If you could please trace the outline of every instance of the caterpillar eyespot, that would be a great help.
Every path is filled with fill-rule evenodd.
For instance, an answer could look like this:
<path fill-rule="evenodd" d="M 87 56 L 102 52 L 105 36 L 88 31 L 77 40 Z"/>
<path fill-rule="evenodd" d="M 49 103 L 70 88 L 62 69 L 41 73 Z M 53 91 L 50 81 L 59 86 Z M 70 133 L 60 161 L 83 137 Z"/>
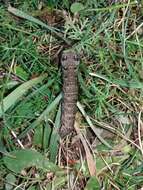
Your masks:
<path fill-rule="evenodd" d="M 79 61 L 79 56 L 75 55 L 74 54 L 74 59 L 75 61 Z"/>

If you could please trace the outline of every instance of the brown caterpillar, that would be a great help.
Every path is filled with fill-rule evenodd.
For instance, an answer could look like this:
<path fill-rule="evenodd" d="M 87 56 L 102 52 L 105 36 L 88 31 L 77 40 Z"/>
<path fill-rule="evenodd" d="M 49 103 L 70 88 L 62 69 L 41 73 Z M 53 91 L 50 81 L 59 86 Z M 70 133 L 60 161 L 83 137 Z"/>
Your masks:
<path fill-rule="evenodd" d="M 78 79 L 77 75 L 79 62 L 79 56 L 74 51 L 70 50 L 63 52 L 61 58 L 61 62 L 63 81 L 63 85 L 62 89 L 63 93 L 62 108 L 61 123 L 61 127 L 59 132 L 61 137 L 62 138 L 74 131 L 74 126 L 76 111 L 76 106 L 78 95 Z"/>

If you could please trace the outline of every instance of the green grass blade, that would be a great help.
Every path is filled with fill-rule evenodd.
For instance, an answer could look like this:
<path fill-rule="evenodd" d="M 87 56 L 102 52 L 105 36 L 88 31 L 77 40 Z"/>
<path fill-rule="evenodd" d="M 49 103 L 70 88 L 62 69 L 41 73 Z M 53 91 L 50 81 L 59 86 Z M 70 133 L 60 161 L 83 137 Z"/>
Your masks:
<path fill-rule="evenodd" d="M 18 87 L 16 89 L 3 99 L 4 100 L 0 102 L 0 117 L 13 105 L 18 101 L 20 97 L 21 97 L 31 88 L 38 83 L 39 83 L 47 76 L 45 75 L 43 76 L 41 76 L 30 80 L 24 83 Z"/>
<path fill-rule="evenodd" d="M 28 127 L 18 136 L 19 139 L 26 135 L 29 130 L 33 129 L 42 121 L 46 118 L 47 120 L 48 115 L 55 107 L 59 102 L 60 101 L 62 97 L 62 93 L 60 93 L 51 104 L 47 106 L 47 107 L 39 117 Z"/>
<path fill-rule="evenodd" d="M 102 8 L 88 9 L 83 11 L 89 12 L 93 11 L 97 12 L 101 12 L 110 11 L 118 9 L 125 8 L 129 6 L 132 6 L 130 7 L 135 6 L 138 4 L 136 3 L 138 2 L 134 1 L 129 3 L 124 3 L 110 6 Z"/>
<path fill-rule="evenodd" d="M 90 76 L 96 77 L 112 84 L 118 85 L 122 87 L 130 88 L 137 89 L 143 89 L 143 84 L 139 81 L 138 80 L 134 81 L 130 81 L 118 79 L 112 79 L 112 80 L 107 78 L 107 77 L 100 74 L 94 73 L 89 73 Z"/>
<path fill-rule="evenodd" d="M 50 160 L 51 162 L 55 162 L 56 160 L 56 158 L 58 150 L 58 146 L 60 137 L 59 136 L 57 131 L 60 127 L 61 113 L 61 107 L 60 105 L 56 116 L 55 123 L 55 129 L 54 129 L 52 134 L 51 136 L 50 145 L 49 143 L 50 155 Z"/>

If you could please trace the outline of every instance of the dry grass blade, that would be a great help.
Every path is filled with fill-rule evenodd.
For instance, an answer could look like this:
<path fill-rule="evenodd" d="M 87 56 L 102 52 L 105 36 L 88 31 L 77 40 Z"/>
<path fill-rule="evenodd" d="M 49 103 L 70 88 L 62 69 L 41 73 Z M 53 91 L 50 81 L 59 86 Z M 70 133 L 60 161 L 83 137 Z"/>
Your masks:
<path fill-rule="evenodd" d="M 16 133 L 12 130 L 10 130 L 12 135 L 15 139 L 19 145 L 22 149 L 26 149 L 25 148 L 22 143 L 18 138 L 17 140 L 17 136 Z"/>
<path fill-rule="evenodd" d="M 84 148 L 86 154 L 86 158 L 88 166 L 89 171 L 91 176 L 97 175 L 96 174 L 96 167 L 95 162 L 88 146 L 85 139 L 84 138 L 79 129 L 78 124 L 79 123 L 75 122 L 75 126 L 74 126 L 76 131 L 79 136 Z"/>
<path fill-rule="evenodd" d="M 143 21 L 130 35 L 129 34 L 125 40 L 127 40 L 131 37 L 141 29 L 143 25 Z"/>
<path fill-rule="evenodd" d="M 141 118 L 141 113 L 143 112 L 140 112 L 138 118 L 138 138 L 139 140 L 140 150 L 143 157 L 143 147 L 141 137 L 141 127 L 142 123 Z"/>
<path fill-rule="evenodd" d="M 84 110 L 82 104 L 81 106 L 80 102 L 77 102 L 77 106 L 82 114 L 85 118 L 87 122 L 97 137 L 101 142 L 109 148 L 112 148 L 100 135 L 99 133 L 94 126 L 91 121 L 89 117 Z"/>

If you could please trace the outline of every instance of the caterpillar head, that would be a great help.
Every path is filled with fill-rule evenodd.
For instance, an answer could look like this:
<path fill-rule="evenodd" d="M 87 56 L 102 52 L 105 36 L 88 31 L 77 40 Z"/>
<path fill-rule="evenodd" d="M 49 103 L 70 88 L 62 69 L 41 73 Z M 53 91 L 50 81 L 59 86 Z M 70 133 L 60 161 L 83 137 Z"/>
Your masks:
<path fill-rule="evenodd" d="M 77 67 L 79 64 L 80 60 L 78 55 L 75 51 L 71 50 L 67 50 L 69 51 L 63 51 L 61 58 L 61 63 L 63 68 L 66 69 L 69 67 Z"/>

